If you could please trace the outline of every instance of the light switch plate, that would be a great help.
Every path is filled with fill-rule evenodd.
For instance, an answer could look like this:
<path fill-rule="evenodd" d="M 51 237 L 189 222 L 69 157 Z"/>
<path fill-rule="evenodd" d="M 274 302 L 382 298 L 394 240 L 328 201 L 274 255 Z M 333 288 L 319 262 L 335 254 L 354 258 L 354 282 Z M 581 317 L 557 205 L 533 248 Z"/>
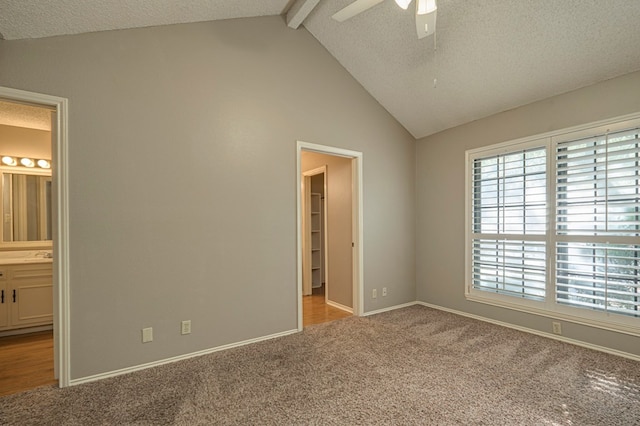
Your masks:
<path fill-rule="evenodd" d="M 153 328 L 151 327 L 147 328 L 142 329 L 142 342 L 145 343 L 153 341 Z"/>

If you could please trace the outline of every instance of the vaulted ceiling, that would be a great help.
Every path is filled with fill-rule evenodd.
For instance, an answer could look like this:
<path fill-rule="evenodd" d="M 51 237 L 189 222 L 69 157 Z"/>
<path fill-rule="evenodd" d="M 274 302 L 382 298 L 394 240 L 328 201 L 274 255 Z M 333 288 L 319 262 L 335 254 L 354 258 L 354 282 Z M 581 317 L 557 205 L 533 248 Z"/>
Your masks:
<path fill-rule="evenodd" d="M 393 0 L 386 0 L 349 20 L 338 24 L 330 16 L 354 0 L 96 0 L 0 0 L 0 32 L 5 40 L 40 37 L 167 24 L 272 15 L 288 15 L 286 20 L 295 28 L 299 21 L 353 76 L 358 82 L 415 137 L 419 138 L 509 109 L 635 71 L 640 70 L 640 0 L 438 0 L 436 41 L 433 36 L 418 40 L 416 36 L 413 5 L 407 10 L 400 9 Z"/>

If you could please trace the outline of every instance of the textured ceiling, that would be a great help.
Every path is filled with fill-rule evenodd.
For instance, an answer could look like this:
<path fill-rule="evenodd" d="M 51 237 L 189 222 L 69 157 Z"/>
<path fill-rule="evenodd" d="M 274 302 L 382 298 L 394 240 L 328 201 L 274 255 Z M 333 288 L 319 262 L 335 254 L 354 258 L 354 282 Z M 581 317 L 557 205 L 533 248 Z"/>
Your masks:
<path fill-rule="evenodd" d="M 0 0 L 0 32 L 6 40 L 28 38 L 34 38 L 108 30 L 225 19 L 273 15 L 281 15 L 288 6 L 289 0 Z"/>
<path fill-rule="evenodd" d="M 50 131 L 51 129 L 51 110 L 47 108 L 0 101 L 0 125 L 5 125 Z"/>
<path fill-rule="evenodd" d="M 334 22 L 330 16 L 354 0 L 321 0 L 303 24 L 379 103 L 417 138 L 522 105 L 635 71 L 640 69 L 640 0 L 438 0 L 437 37 L 437 54 L 434 54 L 434 37 L 417 40 L 415 31 L 414 6 L 405 11 L 389 0 L 343 23 Z M 0 31 L 6 40 L 166 24 L 279 14 L 286 12 L 293 0 L 0 0 Z"/>
<path fill-rule="evenodd" d="M 351 0 L 326 0 L 321 2 L 303 24 L 370 93 L 406 128 L 417 138 L 538 100 L 569 91 L 640 69 L 640 0 L 438 0 L 437 31 L 437 53 L 434 57 L 433 37 L 417 40 L 412 7 L 404 11 L 388 0 L 342 24 L 330 20 L 331 15 L 348 4 Z M 437 77 L 437 88 L 432 82 Z"/>

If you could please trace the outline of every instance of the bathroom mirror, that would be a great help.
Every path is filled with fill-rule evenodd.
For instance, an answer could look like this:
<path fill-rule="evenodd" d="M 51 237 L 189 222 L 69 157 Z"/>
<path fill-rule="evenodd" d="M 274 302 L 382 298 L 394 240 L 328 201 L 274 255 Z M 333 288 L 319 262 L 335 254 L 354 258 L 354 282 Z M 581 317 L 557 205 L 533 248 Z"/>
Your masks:
<path fill-rule="evenodd" d="M 2 171 L 2 243 L 8 243 L 21 242 L 48 241 L 52 240 L 51 176 L 49 175 L 9 172 Z"/>

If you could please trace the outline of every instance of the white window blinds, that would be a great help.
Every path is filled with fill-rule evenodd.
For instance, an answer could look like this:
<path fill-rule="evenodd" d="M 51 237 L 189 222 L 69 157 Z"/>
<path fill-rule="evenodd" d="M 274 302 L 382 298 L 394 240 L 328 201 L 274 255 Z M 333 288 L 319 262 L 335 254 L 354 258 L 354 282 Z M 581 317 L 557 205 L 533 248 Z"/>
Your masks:
<path fill-rule="evenodd" d="M 640 113 L 632 115 L 467 151 L 466 256 L 466 274 L 465 296 L 469 300 L 537 314 L 543 314 L 640 336 Z"/>
<path fill-rule="evenodd" d="M 542 299 L 545 295 L 546 255 L 545 233 L 547 228 L 546 217 L 546 150 L 543 146 L 473 159 L 472 170 L 472 286 L 476 289 L 529 299 Z"/>
<path fill-rule="evenodd" d="M 640 219 L 640 142 L 637 129 L 559 143 L 556 146 L 556 243 L 556 301 L 562 304 L 635 316 L 640 316 Z"/>

